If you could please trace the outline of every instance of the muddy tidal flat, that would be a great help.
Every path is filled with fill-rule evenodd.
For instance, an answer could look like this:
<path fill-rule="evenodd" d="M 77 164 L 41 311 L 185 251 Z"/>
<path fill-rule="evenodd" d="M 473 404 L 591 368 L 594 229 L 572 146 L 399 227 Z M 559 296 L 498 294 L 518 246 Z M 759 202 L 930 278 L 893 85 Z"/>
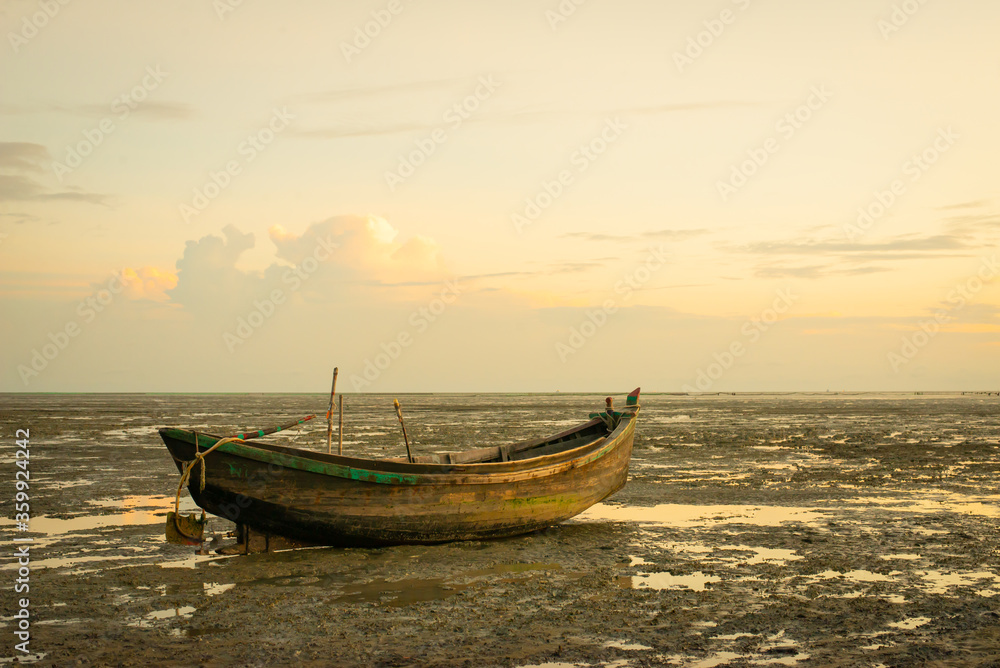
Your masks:
<path fill-rule="evenodd" d="M 201 556 L 164 540 L 163 527 L 179 478 L 155 428 L 180 425 L 220 434 L 271 426 L 326 409 L 322 395 L 1 395 L 0 406 L 4 557 L 0 564 L 1 662 L 59 666 L 505 666 L 516 667 L 765 666 L 1000 666 L 1000 397 L 984 395 L 796 394 L 788 395 L 644 396 L 627 487 L 570 522 L 530 535 L 498 541 L 367 549 L 314 548 L 240 557 Z M 493 445 L 561 431 L 604 404 L 599 395 L 465 395 L 401 395 L 411 441 L 419 454 Z M 345 452 L 379 456 L 404 455 L 390 396 L 345 396 Z M 30 430 L 30 531 L 18 531 L 14 508 L 17 429 Z M 318 420 L 271 440 L 299 447 L 325 449 L 325 424 Z M 14 539 L 28 537 L 30 542 L 30 593 L 14 593 L 18 570 Z M 15 650 L 19 599 L 30 597 L 30 655 Z M 222 536 L 234 525 L 212 517 L 207 532 Z M 185 491 L 182 509 L 194 508 Z"/>

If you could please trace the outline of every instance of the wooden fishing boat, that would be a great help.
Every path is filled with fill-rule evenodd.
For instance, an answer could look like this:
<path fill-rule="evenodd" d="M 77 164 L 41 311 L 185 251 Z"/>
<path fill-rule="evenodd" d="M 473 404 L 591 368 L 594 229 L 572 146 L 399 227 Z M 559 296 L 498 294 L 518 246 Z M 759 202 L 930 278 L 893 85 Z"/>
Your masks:
<path fill-rule="evenodd" d="M 538 530 L 571 518 L 620 489 L 626 482 L 635 429 L 639 392 L 636 388 L 621 411 L 613 409 L 609 398 L 607 409 L 578 426 L 555 435 L 497 447 L 408 458 L 372 459 L 321 453 L 258 441 L 222 439 L 218 436 L 177 428 L 160 428 L 160 434 L 180 471 L 191 470 L 188 488 L 198 507 L 236 522 L 245 551 L 259 551 L 271 537 L 282 537 L 312 545 L 369 546 L 499 538 Z M 225 441 L 195 464 L 195 445 L 204 454 L 221 440 Z"/>

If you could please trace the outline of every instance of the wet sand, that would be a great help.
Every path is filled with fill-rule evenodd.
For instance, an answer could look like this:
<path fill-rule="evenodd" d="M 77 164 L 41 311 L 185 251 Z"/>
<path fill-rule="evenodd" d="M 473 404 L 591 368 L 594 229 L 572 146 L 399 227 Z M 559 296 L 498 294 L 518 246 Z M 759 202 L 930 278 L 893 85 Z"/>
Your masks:
<path fill-rule="evenodd" d="M 163 541 L 162 525 L 177 485 L 176 471 L 154 428 L 172 424 L 225 433 L 275 424 L 326 408 L 323 396 L 7 396 L 0 415 L 6 441 L 0 455 L 4 480 L 14 480 L 13 430 L 31 429 L 31 646 L 37 665 L 576 666 L 1000 666 L 1000 565 L 998 561 L 1000 398 L 979 395 L 643 396 L 629 485 L 573 521 L 530 535 L 499 541 L 366 550 L 317 548 L 246 557 L 203 557 Z M 557 431 L 603 403 L 600 396 L 415 395 L 401 398 L 416 450 L 425 452 L 499 443 Z M 403 451 L 389 396 L 346 397 L 345 450 L 396 456 Z M 4 657 L 14 657 L 15 564 L 8 557 L 1 568 Z M 315 422 L 277 440 L 319 448 L 326 426 Z M 8 556 L 14 531 L 11 512 L 1 522 Z M 233 525 L 216 517 L 208 531 L 222 534 Z"/>

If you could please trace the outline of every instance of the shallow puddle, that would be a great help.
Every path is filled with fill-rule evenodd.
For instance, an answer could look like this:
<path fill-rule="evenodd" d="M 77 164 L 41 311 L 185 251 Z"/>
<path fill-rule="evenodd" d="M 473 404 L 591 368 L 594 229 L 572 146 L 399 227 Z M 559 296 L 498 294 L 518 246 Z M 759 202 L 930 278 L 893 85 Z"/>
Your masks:
<path fill-rule="evenodd" d="M 983 587 L 977 594 L 981 596 L 993 596 L 1000 592 L 997 588 L 1000 583 L 1000 576 L 988 571 L 965 572 L 961 571 L 944 572 L 933 570 L 916 572 L 926 583 L 924 587 L 927 594 L 946 594 L 952 589 L 960 587 Z"/>
<path fill-rule="evenodd" d="M 174 497 L 162 495 L 134 495 L 116 499 L 112 498 L 87 500 L 88 505 L 120 511 L 106 514 L 89 514 L 70 517 L 56 517 L 41 515 L 31 518 L 28 532 L 17 532 L 16 536 L 31 538 L 32 568 L 68 568 L 88 563 L 111 562 L 145 562 L 161 550 L 166 541 L 160 532 L 140 538 L 143 543 L 117 547 L 123 553 L 109 553 L 114 548 L 108 532 L 100 532 L 114 527 L 130 527 L 165 524 L 167 512 L 173 510 Z M 84 551 L 77 549 L 68 554 L 58 549 L 61 541 L 77 541 L 88 538 L 87 546 L 101 546 L 106 552 L 94 555 L 94 550 Z M 190 497 L 184 494 L 181 499 L 180 512 L 200 512 Z M 5 534 L 14 535 L 15 520 L 0 517 L 0 524 Z M 17 567 L 16 562 L 0 565 L 0 570 L 9 570 Z M 61 554 L 62 556 L 47 558 L 49 554 Z"/>
<path fill-rule="evenodd" d="M 181 606 L 152 611 L 140 618 L 125 623 L 129 626 L 141 628 L 151 628 L 159 622 L 162 622 L 177 619 L 185 619 L 190 618 L 197 609 L 192 606 Z"/>
<path fill-rule="evenodd" d="M 229 583 L 221 584 L 213 582 L 205 582 L 203 585 L 205 595 L 209 596 L 213 596 L 221 594 L 235 587 L 236 583 Z"/>
<path fill-rule="evenodd" d="M 814 527 L 821 527 L 821 520 L 827 520 L 832 510 L 801 507 L 771 506 L 711 505 L 662 504 L 650 507 L 617 505 L 598 503 L 576 517 L 580 521 L 618 521 L 648 523 L 678 528 L 707 527 L 725 524 L 746 524 L 756 526 L 778 526 L 785 523 L 799 523 Z"/>
<path fill-rule="evenodd" d="M 646 588 L 658 590 L 677 589 L 689 589 L 695 591 L 705 591 L 707 585 L 721 581 L 719 576 L 707 575 L 700 571 L 687 575 L 673 575 L 669 572 L 640 574 L 636 576 L 620 576 L 617 580 L 618 587 L 639 589 Z"/>

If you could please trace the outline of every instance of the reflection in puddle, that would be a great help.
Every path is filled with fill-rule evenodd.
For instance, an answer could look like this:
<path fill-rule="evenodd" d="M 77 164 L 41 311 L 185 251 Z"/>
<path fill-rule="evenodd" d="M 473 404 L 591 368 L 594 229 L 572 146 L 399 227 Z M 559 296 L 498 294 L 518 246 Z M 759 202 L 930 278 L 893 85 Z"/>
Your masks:
<path fill-rule="evenodd" d="M 652 507 L 622 506 L 599 503 L 576 517 L 580 520 L 604 520 L 649 523 L 680 528 L 685 528 L 726 524 L 747 524 L 757 526 L 778 526 L 786 522 L 798 522 L 819 527 L 819 521 L 827 518 L 830 511 L 824 509 L 778 506 L 700 505 L 662 504 Z"/>
<path fill-rule="evenodd" d="M 718 550 L 731 551 L 749 551 L 754 553 L 754 556 L 747 559 L 740 559 L 736 562 L 743 565 L 754 565 L 766 563 L 778 565 L 784 564 L 790 561 L 800 560 L 804 558 L 794 550 L 778 548 L 769 548 L 741 545 L 733 546 L 721 546 Z"/>
<path fill-rule="evenodd" d="M 951 492 L 922 492 L 918 495 L 905 495 L 885 497 L 860 497 L 850 500 L 850 504 L 889 508 L 905 512 L 920 513 L 954 513 L 994 518 L 1000 518 L 1000 495 L 967 495 Z"/>
<path fill-rule="evenodd" d="M 625 640 L 611 640 L 604 643 L 604 648 L 612 648 L 630 651 L 637 651 L 650 650 L 654 648 L 635 642 L 629 642 Z"/>
<path fill-rule="evenodd" d="M 221 594 L 235 587 L 235 583 L 230 583 L 222 584 L 211 582 L 205 582 L 203 585 L 204 591 L 207 596 L 212 596 Z"/>
<path fill-rule="evenodd" d="M 597 663 L 583 662 L 570 663 L 562 662 L 548 662 L 540 664 L 535 664 L 518 666 L 518 668 L 613 668 L 625 668 L 630 665 L 629 659 L 617 659 L 609 662 L 601 662 Z"/>
<path fill-rule="evenodd" d="M 135 510 L 127 513 L 103 515 L 85 515 L 66 519 L 47 516 L 32 517 L 30 521 L 30 529 L 29 534 L 45 534 L 50 537 L 56 535 L 111 526 L 116 526 L 165 523 L 166 510 L 159 511 L 147 510 Z M 5 518 L 0 518 L 0 526 L 6 525 L 11 526 L 14 522 Z"/>
<path fill-rule="evenodd" d="M 147 614 L 141 619 L 136 620 L 126 623 L 130 626 L 142 628 L 150 628 L 158 621 L 177 618 L 188 618 L 197 610 L 192 606 L 182 606 L 180 607 L 170 608 L 153 611 Z"/>
<path fill-rule="evenodd" d="M 214 562 L 241 556 L 242 555 L 216 555 L 212 554 L 204 555 L 200 555 L 196 553 L 191 553 L 188 557 L 176 560 L 161 562 L 157 564 L 162 568 L 183 568 L 194 569 L 204 562 L 209 562 L 210 565 L 215 565 Z"/>
<path fill-rule="evenodd" d="M 921 591 L 927 594 L 938 595 L 950 594 L 957 595 L 953 590 L 957 588 L 979 588 L 974 592 L 976 596 L 989 597 L 1000 595 L 1000 575 L 987 571 L 955 571 L 946 573 L 939 571 L 930 570 L 910 572 L 909 575 L 915 575 L 921 579 L 917 584 Z M 876 583 L 887 582 L 900 585 L 908 574 L 901 571 L 892 571 L 887 574 L 878 573 L 865 570 L 855 570 L 844 572 L 829 570 L 807 577 L 807 585 L 814 585 L 826 580 L 842 580 L 854 583 Z M 878 597 L 891 603 L 900 604 L 909 602 L 904 596 L 897 594 L 880 594 Z M 830 595 L 835 598 L 856 598 L 862 595 L 862 591 Z"/>
<path fill-rule="evenodd" d="M 0 664 L 28 664 L 37 662 L 43 659 L 47 656 L 47 652 L 39 652 L 37 653 L 24 655 L 23 653 L 15 657 L 8 657 L 0 658 Z"/>
<path fill-rule="evenodd" d="M 83 556 L 47 559 L 32 561 L 32 568 L 62 568 L 90 562 L 113 561 L 127 560 L 136 558 L 135 555 L 101 555 L 99 556 Z M 74 571 L 73 574 L 78 574 L 85 571 Z"/>
<path fill-rule="evenodd" d="M 700 571 L 687 575 L 673 575 L 669 572 L 640 574 L 636 576 L 621 576 L 617 578 L 617 582 L 620 587 L 637 589 L 646 588 L 659 590 L 676 589 L 689 589 L 695 591 L 704 591 L 709 584 L 721 581 L 719 576 L 707 575 Z"/>
<path fill-rule="evenodd" d="M 65 489 L 73 487 L 93 485 L 95 481 L 81 480 L 66 481 L 52 480 L 44 480 L 44 486 L 48 489 Z"/>
<path fill-rule="evenodd" d="M 165 541 L 160 533 L 140 538 L 144 545 L 118 545 L 114 554 L 109 552 L 119 541 L 107 540 L 116 537 L 113 531 L 102 533 L 87 533 L 115 527 L 128 527 L 164 524 L 167 510 L 172 510 L 174 497 L 162 495 L 135 495 L 116 499 L 112 498 L 89 500 L 88 505 L 121 511 L 109 514 L 90 514 L 67 517 L 39 516 L 31 518 L 27 535 L 33 539 L 33 557 L 36 549 L 39 558 L 32 561 L 32 568 L 66 568 L 94 562 L 123 562 L 147 560 L 161 551 Z M 85 552 L 75 550 L 67 556 L 64 552 L 59 558 L 44 558 L 45 554 L 60 553 L 52 547 L 64 540 L 92 539 L 87 542 L 89 548 L 103 546 L 98 549 L 89 549 Z M 190 497 L 183 496 L 180 506 L 182 512 L 194 512 L 198 509 Z M 10 530 L 16 522 L 8 518 L 0 518 L 0 527 Z M 0 571 L 18 568 L 16 562 L 0 565 Z M 70 574 L 91 572 L 76 570 Z"/>
<path fill-rule="evenodd" d="M 916 617 L 914 618 L 908 618 L 898 622 L 888 624 L 889 627 L 905 630 L 912 630 L 928 623 L 932 620 L 926 617 Z"/>
<path fill-rule="evenodd" d="M 110 499 L 90 500 L 90 504 L 98 507 L 120 509 L 121 513 L 97 515 L 82 515 L 74 517 L 62 518 L 43 515 L 30 518 L 30 534 L 46 534 L 47 538 L 76 531 L 89 530 L 112 526 L 155 524 L 165 522 L 166 512 L 172 509 L 174 498 L 160 495 L 129 496 L 122 499 Z M 190 496 L 181 496 L 181 512 L 194 512 L 197 508 Z M 13 526 L 15 521 L 8 518 L 0 518 L 0 526 Z"/>
<path fill-rule="evenodd" d="M 66 619 L 61 619 L 43 620 L 34 622 L 35 625 L 72 625 L 90 622 L 94 620 L 87 618 L 68 618 Z"/>
<path fill-rule="evenodd" d="M 928 594 L 946 594 L 950 588 L 961 587 L 984 586 L 984 589 L 976 593 L 982 596 L 997 594 L 996 585 L 1000 585 L 1000 576 L 988 571 L 966 572 L 954 572 L 944 573 L 940 571 L 931 570 L 916 572 L 929 584 L 924 588 Z M 993 590 L 985 588 L 991 584 L 994 586 Z M 991 582 L 982 582 L 987 579 Z"/>
<path fill-rule="evenodd" d="M 855 582 L 865 582 L 869 583 L 876 582 L 885 582 L 893 580 L 892 575 L 898 574 L 897 570 L 887 575 L 864 570 L 855 570 L 844 572 L 829 570 L 816 574 L 814 577 L 818 579 L 843 579 Z"/>
<path fill-rule="evenodd" d="M 692 668 L 714 668 L 728 663 L 736 659 L 740 659 L 742 655 L 728 651 L 724 651 L 716 653 L 709 657 L 689 663 L 685 662 L 686 657 L 681 656 L 673 657 L 671 663 L 675 661 L 680 662 Z"/>
<path fill-rule="evenodd" d="M 682 655 L 667 657 L 671 664 L 677 663 L 686 667 L 713 668 L 717 666 L 728 665 L 732 662 L 739 661 L 739 665 L 750 665 L 754 666 L 777 665 L 793 666 L 810 658 L 809 654 L 800 651 L 798 642 L 786 637 L 784 630 L 766 638 L 753 653 L 739 653 L 731 651 L 720 651 L 704 658 L 698 658 Z M 744 638 L 757 636 L 749 633 L 738 633 L 726 636 L 714 636 L 713 640 L 735 641 Z"/>
<path fill-rule="evenodd" d="M 181 606 L 183 607 L 165 609 L 151 612 L 146 615 L 146 619 L 156 619 L 154 620 L 164 619 L 172 617 L 189 617 L 196 609 L 192 606 Z"/>
<path fill-rule="evenodd" d="M 584 663 L 549 662 L 538 664 L 526 664 L 517 666 L 517 668 L 578 668 L 582 666 L 591 666 L 596 664 Z M 628 664 L 628 660 L 617 660 L 610 663 L 598 664 L 606 668 L 622 668 Z"/>

